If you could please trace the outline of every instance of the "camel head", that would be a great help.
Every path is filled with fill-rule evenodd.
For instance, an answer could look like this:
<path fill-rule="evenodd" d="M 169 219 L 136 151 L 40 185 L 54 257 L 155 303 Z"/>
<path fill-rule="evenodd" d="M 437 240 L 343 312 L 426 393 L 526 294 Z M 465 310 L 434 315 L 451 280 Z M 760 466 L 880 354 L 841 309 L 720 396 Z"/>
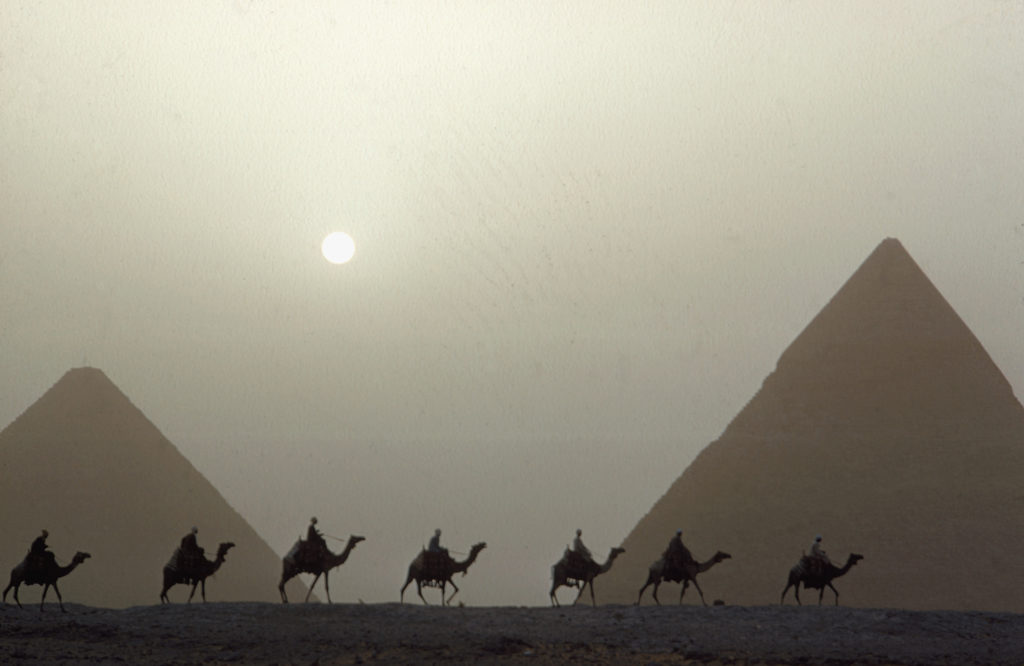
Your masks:
<path fill-rule="evenodd" d="M 609 560 L 613 560 L 621 554 L 625 552 L 625 549 L 618 547 L 613 547 L 609 554 Z"/>
<path fill-rule="evenodd" d="M 862 555 L 853 553 L 848 557 L 848 563 L 850 567 L 858 563 L 860 560 L 864 559 Z"/>
<path fill-rule="evenodd" d="M 353 547 L 360 542 L 365 540 L 365 537 L 361 536 L 354 535 L 350 535 L 349 542 Z"/>
<path fill-rule="evenodd" d="M 72 563 L 76 565 L 83 563 L 86 558 L 92 557 L 90 553 L 79 551 L 75 553 L 72 559 Z"/>
<path fill-rule="evenodd" d="M 471 556 L 475 556 L 487 546 L 486 542 L 481 542 L 472 546 L 470 553 Z"/>
<path fill-rule="evenodd" d="M 717 551 L 714 555 L 712 559 L 717 563 L 718 563 L 726 559 L 730 559 L 731 555 L 725 552 L 721 551 Z"/>
<path fill-rule="evenodd" d="M 219 544 L 217 552 L 217 559 L 223 559 L 228 551 L 236 545 L 232 542 L 224 542 Z"/>

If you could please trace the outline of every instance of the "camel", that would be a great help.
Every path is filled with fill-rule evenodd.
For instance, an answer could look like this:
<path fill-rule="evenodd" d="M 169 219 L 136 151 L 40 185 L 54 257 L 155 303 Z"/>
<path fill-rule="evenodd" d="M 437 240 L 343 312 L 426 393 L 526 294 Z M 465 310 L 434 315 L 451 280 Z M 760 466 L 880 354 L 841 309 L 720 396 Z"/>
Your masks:
<path fill-rule="evenodd" d="M 432 552 L 425 549 L 421 551 L 409 566 L 407 578 L 400 591 L 400 603 L 404 603 L 404 591 L 414 579 L 417 585 L 417 592 L 424 604 L 428 603 L 422 594 L 422 587 L 440 587 L 441 593 L 442 605 L 449 605 L 459 590 L 452 580 L 454 574 L 461 572 L 465 575 L 468 569 L 474 562 L 479 554 L 486 546 L 485 541 L 473 545 L 466 560 L 459 562 L 454 561 L 447 552 Z M 447 584 L 451 584 L 455 592 L 445 601 L 445 590 Z"/>
<path fill-rule="evenodd" d="M 216 572 L 224 562 L 227 551 L 236 545 L 230 541 L 219 544 L 215 560 L 211 561 L 202 556 L 197 565 L 186 570 L 180 570 L 176 568 L 176 556 L 172 558 L 165 566 L 163 570 L 163 585 L 160 595 L 161 603 L 170 603 L 166 592 L 176 584 L 192 585 L 188 600 L 189 604 L 198 586 L 201 586 L 201 594 L 203 602 L 206 603 L 205 590 L 205 580 Z"/>
<path fill-rule="evenodd" d="M 22 608 L 18 595 L 19 585 L 43 585 L 43 589 L 39 609 L 43 611 L 43 605 L 48 590 L 51 586 L 57 594 L 61 611 L 66 612 L 62 602 L 62 596 L 57 585 L 57 580 L 67 575 L 92 555 L 86 552 L 76 552 L 72 559 L 71 563 L 63 567 L 57 565 L 54 554 L 46 550 L 43 562 L 37 562 L 30 566 L 28 556 L 11 571 L 10 582 L 3 592 L 3 602 L 6 603 L 6 597 L 9 590 L 13 589 L 13 595 L 18 606 Z"/>
<path fill-rule="evenodd" d="M 350 553 L 359 542 L 365 540 L 363 536 L 350 535 L 349 539 L 344 550 L 340 553 L 336 554 L 325 549 L 320 560 L 315 562 L 299 561 L 298 555 L 301 549 L 306 542 L 300 539 L 282 560 L 282 573 L 278 587 L 283 603 L 289 603 L 284 588 L 287 581 L 301 573 L 310 573 L 316 575 L 309 587 L 305 600 L 307 602 L 316 583 L 320 576 L 324 576 L 324 584 L 328 603 L 332 603 L 330 597 L 328 575 L 330 570 L 345 563 Z"/>
<path fill-rule="evenodd" d="M 696 579 L 697 574 L 702 573 L 726 559 L 732 558 L 730 554 L 718 550 L 711 559 L 702 563 L 693 562 L 681 567 L 673 566 L 666 562 L 664 557 L 657 560 L 650 566 L 647 581 L 640 590 L 637 600 L 634 605 L 639 605 L 643 593 L 647 587 L 653 585 L 652 596 L 655 602 L 660 605 L 657 595 L 657 590 L 661 582 L 682 582 L 679 600 L 680 605 L 685 592 L 691 582 L 696 588 L 701 598 L 703 605 L 707 606 L 703 593 Z"/>
<path fill-rule="evenodd" d="M 838 606 L 839 593 L 833 585 L 831 581 L 836 578 L 844 575 L 858 562 L 864 558 L 860 554 L 850 554 L 845 565 L 841 568 L 829 563 L 825 567 L 823 572 L 813 572 L 810 568 L 807 556 L 802 557 L 800 561 L 790 570 L 787 583 L 780 598 L 780 605 L 784 602 L 785 594 L 792 586 L 797 603 L 802 605 L 799 596 L 799 587 L 801 583 L 807 588 L 819 589 L 819 605 L 821 605 L 826 586 L 835 593 L 835 605 Z"/>
<path fill-rule="evenodd" d="M 577 602 L 589 585 L 592 604 L 596 606 L 594 594 L 593 578 L 610 570 L 615 559 L 626 550 L 621 548 L 612 547 L 605 563 L 600 565 L 592 560 L 584 559 L 567 548 L 560 561 L 552 567 L 552 585 L 549 595 L 553 606 L 560 606 L 556 594 L 557 588 L 561 586 L 571 586 L 578 587 L 579 591 L 573 603 Z"/>

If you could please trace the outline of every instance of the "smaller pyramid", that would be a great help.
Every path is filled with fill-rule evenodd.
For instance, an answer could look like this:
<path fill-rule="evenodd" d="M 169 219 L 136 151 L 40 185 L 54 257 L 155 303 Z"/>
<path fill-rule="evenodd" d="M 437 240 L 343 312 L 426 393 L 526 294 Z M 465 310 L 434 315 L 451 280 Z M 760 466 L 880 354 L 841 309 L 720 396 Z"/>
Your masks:
<path fill-rule="evenodd" d="M 852 551 L 866 558 L 835 584 L 845 605 L 921 609 L 983 610 L 1024 612 L 1024 490 L 1024 408 L 982 345 L 897 240 L 889 238 L 879 245 L 781 356 L 774 371 L 718 439 L 704 449 L 630 533 L 624 544 L 627 552 L 601 582 L 610 602 L 634 602 L 647 571 L 677 529 L 684 529 L 684 541 L 701 562 L 720 549 L 733 556 L 698 579 L 708 598 L 749 605 L 777 604 L 789 570 L 819 533 L 832 560 L 841 565 Z M 817 601 L 817 590 L 802 598 Z"/>
<path fill-rule="evenodd" d="M 48 542 L 59 563 L 66 563 L 77 550 L 89 552 L 93 557 L 60 583 L 66 600 L 101 607 L 122 607 L 159 603 L 162 569 L 181 540 L 193 525 L 199 527 L 198 540 L 212 560 L 220 541 L 235 542 L 222 567 L 207 583 L 208 601 L 279 601 L 277 587 L 282 561 L 250 525 L 99 369 L 85 367 L 72 369 L 0 434 L 0 535 L 0 566 L 12 568 L 24 557 L 32 540 L 45 528 L 50 534 Z M 189 589 L 177 585 L 168 593 L 172 601 L 185 601 Z M 306 591 L 299 581 L 291 582 L 288 594 L 298 599 Z M 31 599 L 35 587 L 22 591 L 22 600 Z"/>

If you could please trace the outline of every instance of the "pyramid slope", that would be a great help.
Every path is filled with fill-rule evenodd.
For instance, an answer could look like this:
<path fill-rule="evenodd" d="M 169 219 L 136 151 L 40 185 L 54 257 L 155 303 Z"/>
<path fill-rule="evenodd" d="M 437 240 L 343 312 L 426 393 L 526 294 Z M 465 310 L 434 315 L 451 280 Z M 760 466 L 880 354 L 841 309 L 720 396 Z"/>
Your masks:
<path fill-rule="evenodd" d="M 634 602 L 649 564 L 657 558 L 676 529 L 684 529 L 684 540 L 700 561 L 721 549 L 734 557 L 701 575 L 700 583 L 708 598 L 739 604 L 777 604 L 789 569 L 820 532 L 831 558 L 841 564 L 851 551 L 866 558 L 836 583 L 843 605 L 929 609 L 969 609 L 1024 612 L 1024 565 L 1018 555 L 1024 546 L 1024 409 L 986 351 L 897 240 L 887 239 L 878 247 L 782 355 L 774 372 L 718 439 L 707 446 L 632 531 L 623 545 L 627 551 L 601 583 L 605 602 Z M 678 599 L 678 585 L 667 585 L 661 600 Z M 816 591 L 807 591 L 803 600 L 816 600 Z"/>
<path fill-rule="evenodd" d="M 208 600 L 280 600 L 276 589 L 281 559 L 191 464 L 100 370 L 94 368 L 75 368 L 66 373 L 52 388 L 0 433 L 0 500 L 4 508 L 0 518 L 0 565 L 11 568 L 23 558 L 32 539 L 44 528 L 50 532 L 49 545 L 62 564 L 77 550 L 88 551 L 93 557 L 60 583 L 66 599 L 95 606 L 120 607 L 158 603 L 162 568 L 183 536 L 193 524 L 199 527 L 199 542 L 212 558 L 219 541 L 233 541 L 236 545 L 207 586 Z M 172 601 L 185 601 L 188 589 L 177 585 L 168 593 Z M 39 587 L 23 589 L 22 600 L 38 599 Z M 288 593 L 298 595 L 305 590 L 296 580 Z"/>

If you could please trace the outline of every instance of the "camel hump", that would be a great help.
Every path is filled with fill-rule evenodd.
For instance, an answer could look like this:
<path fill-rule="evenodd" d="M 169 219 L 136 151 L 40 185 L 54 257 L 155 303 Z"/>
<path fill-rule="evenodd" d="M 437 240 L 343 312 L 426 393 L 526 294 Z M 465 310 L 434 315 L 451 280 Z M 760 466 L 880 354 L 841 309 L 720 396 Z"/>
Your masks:
<path fill-rule="evenodd" d="M 56 566 L 56 558 L 52 551 L 45 551 L 38 553 L 30 553 L 23 562 L 24 575 L 24 579 L 27 584 L 43 584 L 47 570 Z"/>
<path fill-rule="evenodd" d="M 568 566 L 572 569 L 586 569 L 594 562 L 592 558 L 587 557 L 574 551 L 568 551 Z"/>
<path fill-rule="evenodd" d="M 597 566 L 593 560 L 585 557 L 575 551 L 567 550 L 563 557 L 563 561 L 567 577 L 571 579 L 584 580 L 588 578 Z"/>
<path fill-rule="evenodd" d="M 165 565 L 165 568 L 177 570 L 181 561 L 182 557 L 182 552 L 180 546 L 174 550 L 174 551 L 171 557 Z"/>
<path fill-rule="evenodd" d="M 302 539 L 298 539 L 285 556 L 285 560 L 286 559 L 294 560 L 301 549 L 304 543 Z"/>
<path fill-rule="evenodd" d="M 447 577 L 453 566 L 454 562 L 448 553 L 443 551 L 442 552 L 422 550 L 416 559 L 418 565 L 423 572 L 430 577 L 439 578 Z"/>
<path fill-rule="evenodd" d="M 185 572 L 191 571 L 201 563 L 205 558 L 204 556 L 205 552 L 203 548 L 198 548 L 195 552 L 187 553 L 178 546 L 174 551 L 171 557 L 166 564 L 165 567 L 174 571 Z"/>

